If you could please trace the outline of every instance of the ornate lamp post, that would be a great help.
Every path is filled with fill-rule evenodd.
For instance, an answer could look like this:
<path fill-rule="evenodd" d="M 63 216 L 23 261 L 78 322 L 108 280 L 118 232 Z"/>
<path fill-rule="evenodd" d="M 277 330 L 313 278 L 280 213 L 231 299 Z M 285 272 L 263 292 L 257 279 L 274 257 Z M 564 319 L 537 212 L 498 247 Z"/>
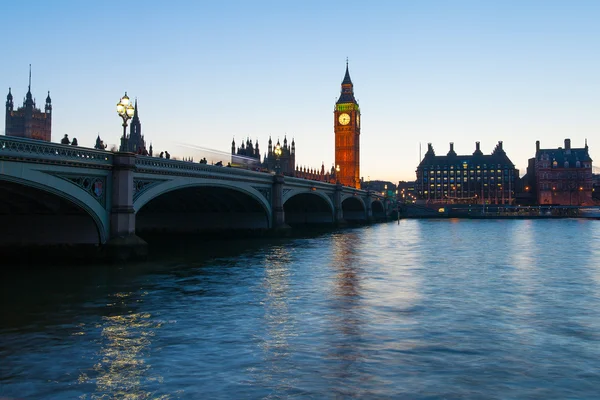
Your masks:
<path fill-rule="evenodd" d="M 280 157 L 282 153 L 282 151 L 281 147 L 279 143 L 277 143 L 274 149 L 274 153 L 276 157 L 276 160 L 275 171 L 277 175 L 280 174 Z"/>
<path fill-rule="evenodd" d="M 133 117 L 135 110 L 126 92 L 125 91 L 125 95 L 122 97 L 117 105 L 117 112 L 119 116 L 123 119 L 123 135 L 121 141 L 119 152 L 126 152 L 128 149 L 128 139 L 126 135 L 126 129 L 128 120 Z"/>

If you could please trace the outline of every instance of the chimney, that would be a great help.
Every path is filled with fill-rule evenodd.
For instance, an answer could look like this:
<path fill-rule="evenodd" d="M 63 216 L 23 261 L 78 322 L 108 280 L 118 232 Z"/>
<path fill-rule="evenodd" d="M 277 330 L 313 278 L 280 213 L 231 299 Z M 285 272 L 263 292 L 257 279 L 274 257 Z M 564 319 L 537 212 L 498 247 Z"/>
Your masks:
<path fill-rule="evenodd" d="M 498 147 L 499 149 L 503 149 L 503 142 L 501 141 L 498 142 Z"/>
<path fill-rule="evenodd" d="M 564 142 L 564 146 L 566 150 L 570 150 L 571 146 L 571 144 L 570 139 L 565 139 Z"/>
<path fill-rule="evenodd" d="M 536 153 L 540 151 L 540 142 L 538 139 L 536 142 Z"/>
<path fill-rule="evenodd" d="M 476 151 L 480 151 L 480 143 L 478 140 L 476 143 Z"/>
<path fill-rule="evenodd" d="M 428 143 L 428 151 L 433 151 L 432 144 L 430 143 Z"/>
<path fill-rule="evenodd" d="M 450 152 L 454 152 L 454 143 L 452 142 L 450 142 Z"/>

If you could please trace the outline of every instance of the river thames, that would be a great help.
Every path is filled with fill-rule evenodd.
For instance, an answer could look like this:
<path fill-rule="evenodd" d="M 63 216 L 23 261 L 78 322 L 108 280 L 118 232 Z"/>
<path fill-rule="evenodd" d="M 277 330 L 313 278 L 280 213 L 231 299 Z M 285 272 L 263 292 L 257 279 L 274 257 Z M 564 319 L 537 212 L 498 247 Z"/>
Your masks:
<path fill-rule="evenodd" d="M 560 398 L 597 399 L 600 388 L 600 220 L 407 220 L 294 238 L 217 241 L 153 252 L 152 260 L 133 264 L 22 268 L 9 272 L 3 264 L 0 333 L 0 397 L 36 399 L 155 399 L 330 398 L 485 399 L 537 399 Z"/>

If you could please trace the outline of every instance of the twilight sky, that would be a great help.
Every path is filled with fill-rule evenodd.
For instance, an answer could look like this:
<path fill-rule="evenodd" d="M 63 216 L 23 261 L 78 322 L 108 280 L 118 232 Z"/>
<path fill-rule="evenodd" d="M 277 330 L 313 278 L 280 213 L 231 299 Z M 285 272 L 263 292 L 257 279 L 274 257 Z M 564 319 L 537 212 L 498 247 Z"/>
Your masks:
<path fill-rule="evenodd" d="M 189 156 L 200 159 L 199 147 L 230 153 L 231 140 L 257 139 L 263 152 L 269 137 L 295 139 L 299 166 L 330 168 L 334 161 L 333 107 L 339 94 L 347 56 L 357 99 L 361 107 L 361 177 L 394 181 L 414 179 L 421 143 L 423 155 L 429 141 L 439 155 L 447 153 L 451 141 L 458 154 L 472 154 L 477 140 L 487 155 L 501 139 L 509 157 L 523 173 L 539 139 L 546 148 L 563 146 L 564 138 L 571 138 L 573 147 L 582 147 L 587 137 L 592 159 L 600 164 L 600 0 L 433 1 L 283 1 L 150 1 L 106 2 L 29 0 L 4 3 L 0 31 L 5 42 L 0 70 L 0 93 L 5 97 L 10 86 L 18 107 L 27 92 L 28 64 L 32 64 L 32 93 L 41 107 L 49 89 L 53 102 L 52 140 L 58 142 L 64 134 L 78 138 L 79 144 L 92 147 L 99 133 L 106 143 L 117 144 L 122 131 L 115 105 L 125 91 L 138 101 L 143 133 L 156 152 L 167 149 L 174 157 Z M 214 162 L 227 156 L 214 154 Z"/>

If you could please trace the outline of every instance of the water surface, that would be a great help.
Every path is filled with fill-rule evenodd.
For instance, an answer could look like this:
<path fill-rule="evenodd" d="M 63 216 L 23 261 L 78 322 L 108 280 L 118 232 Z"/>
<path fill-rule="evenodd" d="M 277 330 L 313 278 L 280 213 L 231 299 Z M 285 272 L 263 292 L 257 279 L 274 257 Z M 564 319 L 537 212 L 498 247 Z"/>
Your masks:
<path fill-rule="evenodd" d="M 3 272 L 0 330 L 0 397 L 59 399 L 135 398 L 379 398 L 444 399 L 473 398 L 499 399 L 598 398 L 600 384 L 600 220 L 402 220 L 400 224 L 390 223 L 292 239 L 213 242 L 159 252 L 148 262 L 118 266 L 38 267 Z"/>

